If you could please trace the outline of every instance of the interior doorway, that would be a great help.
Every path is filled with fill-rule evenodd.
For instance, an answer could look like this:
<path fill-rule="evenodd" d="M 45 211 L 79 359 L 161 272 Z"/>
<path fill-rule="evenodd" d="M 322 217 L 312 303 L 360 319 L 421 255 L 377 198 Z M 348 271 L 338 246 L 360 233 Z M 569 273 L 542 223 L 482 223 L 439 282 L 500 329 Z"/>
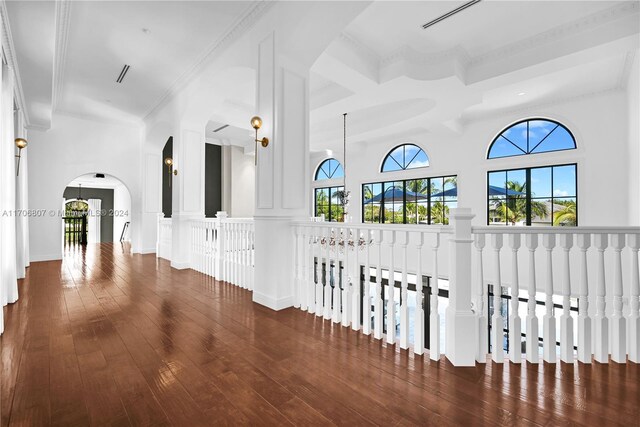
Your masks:
<path fill-rule="evenodd" d="M 79 176 L 68 184 L 63 192 L 62 207 L 63 246 L 92 244 L 129 241 L 131 234 L 131 197 L 127 186 L 115 176 L 102 173 L 92 173 Z"/>

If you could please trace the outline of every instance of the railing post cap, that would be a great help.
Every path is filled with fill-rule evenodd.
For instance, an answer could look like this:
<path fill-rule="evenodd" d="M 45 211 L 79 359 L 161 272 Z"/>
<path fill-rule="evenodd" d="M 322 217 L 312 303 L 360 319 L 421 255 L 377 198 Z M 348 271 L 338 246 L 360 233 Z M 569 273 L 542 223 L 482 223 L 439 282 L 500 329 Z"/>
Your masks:
<path fill-rule="evenodd" d="M 470 220 L 474 218 L 476 216 L 472 212 L 470 208 L 453 208 L 451 209 L 450 210 L 450 218 L 458 220 L 462 220 L 466 219 Z"/>
<path fill-rule="evenodd" d="M 229 218 L 228 217 L 228 215 L 226 211 L 217 211 L 216 216 L 216 218 L 223 219 Z"/>

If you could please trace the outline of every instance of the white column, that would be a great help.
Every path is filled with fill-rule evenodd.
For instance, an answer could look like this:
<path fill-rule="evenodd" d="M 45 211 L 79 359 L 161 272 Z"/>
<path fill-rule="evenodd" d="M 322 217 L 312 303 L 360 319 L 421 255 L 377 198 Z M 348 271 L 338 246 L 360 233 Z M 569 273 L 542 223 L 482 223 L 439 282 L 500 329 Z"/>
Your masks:
<path fill-rule="evenodd" d="M 291 65 L 285 66 L 278 44 L 286 41 L 277 39 L 277 34 L 271 33 L 258 44 L 256 51 L 258 61 L 256 114 L 262 118 L 263 125 L 259 132 L 259 138 L 267 137 L 270 141 L 267 147 L 257 146 L 255 237 L 255 275 L 257 279 L 254 285 L 253 301 L 275 310 L 287 308 L 293 305 L 291 275 L 294 248 L 290 226 L 292 220 L 308 217 L 309 171 L 309 146 L 308 69 L 293 69 Z"/>
<path fill-rule="evenodd" d="M 483 260 L 483 252 L 486 242 L 486 236 L 483 234 L 475 234 L 475 244 L 477 256 L 476 289 L 476 304 L 475 302 L 477 321 L 477 340 L 476 349 L 477 347 L 476 361 L 480 363 L 486 363 L 486 359 L 488 351 L 487 344 L 488 337 L 487 334 L 487 317 L 485 307 L 485 291 Z"/>
<path fill-rule="evenodd" d="M 440 330 L 439 297 L 439 286 L 438 253 L 440 245 L 440 234 L 434 234 L 434 240 L 432 244 L 432 259 L 433 267 L 431 279 L 430 312 L 429 320 L 430 334 L 430 359 L 435 361 L 439 360 L 441 355 L 440 344 Z"/>
<path fill-rule="evenodd" d="M 454 366 L 475 366 L 475 353 L 476 333 L 475 329 L 476 319 L 471 307 L 471 249 L 473 242 L 471 231 L 471 221 L 474 216 L 469 209 L 458 208 L 450 210 L 450 216 L 454 234 L 450 241 L 450 300 L 446 312 L 446 356 Z"/>
<path fill-rule="evenodd" d="M 183 269 L 190 268 L 190 252 L 191 244 L 190 221 L 196 219 L 204 219 L 204 195 L 205 151 L 204 124 L 202 130 L 197 130 L 196 125 L 182 125 L 178 135 L 174 135 L 173 144 L 173 164 L 174 170 L 177 174 L 172 175 L 172 243 L 171 266 L 177 269 Z"/>
<path fill-rule="evenodd" d="M 423 293 L 424 291 L 422 279 L 423 275 L 422 264 L 422 249 L 424 241 L 424 234 L 422 232 L 417 233 L 416 252 L 416 257 L 417 261 L 416 268 L 416 305 L 414 323 L 414 353 L 421 355 L 424 353 L 425 344 L 424 339 L 424 302 Z"/>
<path fill-rule="evenodd" d="M 408 296 L 408 283 L 407 246 L 409 242 L 409 232 L 400 232 L 400 242 L 402 257 L 402 268 L 401 291 L 400 322 L 400 349 L 408 349 L 409 345 L 409 319 Z"/>
<path fill-rule="evenodd" d="M 396 337 L 396 325 L 395 318 L 396 320 L 395 299 L 395 270 L 394 259 L 395 237 L 395 231 L 384 232 L 386 233 L 385 240 L 389 248 L 389 261 L 388 278 L 387 295 L 386 334 L 386 340 L 388 344 L 395 345 Z"/>

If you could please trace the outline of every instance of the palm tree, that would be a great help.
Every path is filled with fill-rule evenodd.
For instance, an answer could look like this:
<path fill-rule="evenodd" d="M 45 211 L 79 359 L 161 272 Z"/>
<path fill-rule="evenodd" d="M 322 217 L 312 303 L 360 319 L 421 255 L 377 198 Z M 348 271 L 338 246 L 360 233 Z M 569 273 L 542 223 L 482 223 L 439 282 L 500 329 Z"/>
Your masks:
<path fill-rule="evenodd" d="M 499 199 L 495 201 L 495 211 L 501 218 L 505 218 L 506 222 L 514 225 L 518 222 L 526 218 L 526 207 L 527 202 L 526 195 L 526 182 L 522 184 L 516 181 L 507 181 L 506 186 L 507 190 L 512 190 L 515 194 L 505 199 Z M 534 200 L 530 202 L 532 215 L 542 218 L 548 216 L 548 206 L 543 202 Z"/>
<path fill-rule="evenodd" d="M 555 201 L 554 203 L 562 206 L 562 209 L 558 210 L 553 213 L 553 226 L 575 226 L 577 223 L 577 216 L 576 201 Z"/>

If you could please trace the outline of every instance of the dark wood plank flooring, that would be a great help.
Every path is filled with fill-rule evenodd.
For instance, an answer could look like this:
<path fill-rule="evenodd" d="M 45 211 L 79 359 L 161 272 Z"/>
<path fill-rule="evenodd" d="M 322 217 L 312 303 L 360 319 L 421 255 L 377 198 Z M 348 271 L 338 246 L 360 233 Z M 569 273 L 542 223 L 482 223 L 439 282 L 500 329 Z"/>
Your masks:
<path fill-rule="evenodd" d="M 277 425 L 601 425 L 640 426 L 640 369 L 637 365 L 489 364 L 475 368 L 454 368 L 444 358 L 437 363 L 398 349 L 293 308 L 276 313 L 251 302 L 251 293 L 217 281 L 190 270 L 178 271 L 153 255 L 127 255 L 119 244 L 104 244 L 67 252 L 63 261 L 32 263 L 26 279 L 20 282 L 20 302 L 4 309 L 7 328 L 1 339 L 1 425 L 175 425 L 186 426 L 228 424 Z"/>

